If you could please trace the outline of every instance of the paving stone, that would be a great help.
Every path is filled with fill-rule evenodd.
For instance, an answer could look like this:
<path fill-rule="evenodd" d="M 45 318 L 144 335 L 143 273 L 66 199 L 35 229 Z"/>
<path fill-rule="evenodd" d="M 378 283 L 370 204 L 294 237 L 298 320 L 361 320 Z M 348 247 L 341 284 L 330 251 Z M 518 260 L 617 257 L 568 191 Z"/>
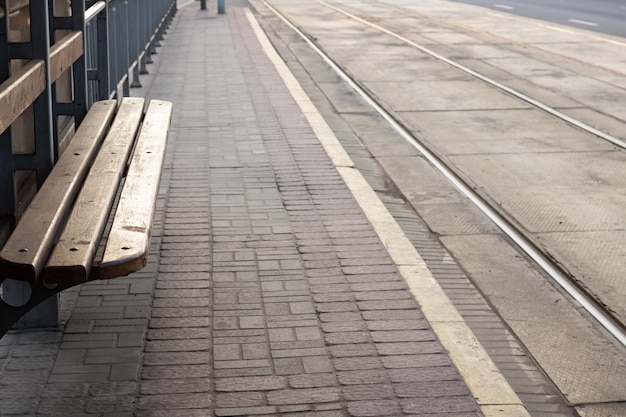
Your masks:
<path fill-rule="evenodd" d="M 260 377 L 250 377 L 228 378 L 221 378 L 216 380 L 215 387 L 216 391 L 254 391 L 258 390 L 262 391 L 271 390 L 282 389 L 287 387 L 287 380 L 285 377 L 271 376 L 264 376 Z"/>
<path fill-rule="evenodd" d="M 252 392 L 249 391 L 245 392 L 223 393 L 218 392 L 215 396 L 216 406 L 219 408 L 227 408 L 250 407 L 264 406 L 267 405 L 264 392 Z"/>
<path fill-rule="evenodd" d="M 434 414 L 439 413 L 456 413 L 470 416 L 479 411 L 475 401 L 468 397 L 450 397 L 449 396 L 437 398 L 432 397 L 424 398 L 414 398 L 410 400 L 401 400 L 400 405 L 403 412 L 407 413 L 426 414 L 430 413 Z"/>
<path fill-rule="evenodd" d="M 152 353 L 146 353 L 144 357 L 144 365 L 178 365 L 201 364 L 207 363 L 210 358 L 209 354 L 206 352 L 156 352 Z"/>
<path fill-rule="evenodd" d="M 267 393 L 267 399 L 269 404 L 274 405 L 291 404 L 314 403 L 333 402 L 339 400 L 340 396 L 339 391 L 334 388 L 317 388 L 315 389 L 297 389 L 287 390 L 271 391 Z"/>
<path fill-rule="evenodd" d="M 148 380 L 152 379 L 159 380 L 195 378 L 208 378 L 213 374 L 213 370 L 211 366 L 207 364 L 195 364 L 191 365 L 170 365 L 148 366 L 144 366 L 141 371 L 141 376 L 143 380 Z"/>
<path fill-rule="evenodd" d="M 184 409 L 209 409 L 214 406 L 210 397 L 203 393 L 197 394 L 191 393 L 175 394 L 169 393 L 171 394 L 148 395 L 139 397 L 137 405 L 137 410 L 161 410 L 165 409 L 169 410 Z"/>
<path fill-rule="evenodd" d="M 337 380 L 336 376 L 331 373 L 311 373 L 307 374 L 301 375 L 296 375 L 290 376 L 288 380 L 290 387 L 295 388 L 303 388 L 326 387 L 333 386 L 337 385 Z"/>
<path fill-rule="evenodd" d="M 133 415 L 136 417 L 213 417 L 213 410 L 209 409 L 192 409 L 176 410 L 169 409 L 165 410 L 158 410 L 138 411 Z"/>
<path fill-rule="evenodd" d="M 315 356 L 303 357 L 302 361 L 305 373 L 323 373 L 330 372 L 333 370 L 331 362 L 327 355 L 322 356 Z"/>
<path fill-rule="evenodd" d="M 263 407 L 247 407 L 225 408 L 218 408 L 214 411 L 216 416 L 234 416 L 242 416 L 265 415 L 271 415 L 276 413 L 277 411 L 276 407 L 270 406 Z"/>
<path fill-rule="evenodd" d="M 46 398 L 42 399 L 38 406 L 34 403 L 38 414 L 47 415 L 57 415 L 80 414 L 85 412 L 85 407 L 88 399 L 76 397 L 65 398 Z M 4 412 L 12 413 L 4 407 Z"/>
<path fill-rule="evenodd" d="M 336 332 L 330 333 L 325 335 L 325 340 L 329 345 L 350 344 L 355 344 L 366 343 L 371 342 L 372 337 L 370 333 L 365 331 L 346 331 L 344 332 Z"/>
<path fill-rule="evenodd" d="M 390 416 L 397 415 L 401 413 L 400 405 L 396 402 L 391 400 L 377 400 L 375 401 L 354 401 L 348 403 L 348 411 L 350 415 L 355 417 L 378 416 Z"/>
<path fill-rule="evenodd" d="M 209 378 L 193 378 L 177 379 L 171 378 L 169 379 L 147 380 L 141 382 L 139 390 L 140 394 L 149 395 L 177 393 L 197 393 L 204 392 L 209 393 L 211 389 L 211 383 Z"/>
<path fill-rule="evenodd" d="M 413 368 L 426 367 L 449 366 L 453 365 L 450 359 L 447 355 L 440 353 L 436 354 L 410 355 L 388 356 L 382 357 L 382 362 L 386 368 Z"/>

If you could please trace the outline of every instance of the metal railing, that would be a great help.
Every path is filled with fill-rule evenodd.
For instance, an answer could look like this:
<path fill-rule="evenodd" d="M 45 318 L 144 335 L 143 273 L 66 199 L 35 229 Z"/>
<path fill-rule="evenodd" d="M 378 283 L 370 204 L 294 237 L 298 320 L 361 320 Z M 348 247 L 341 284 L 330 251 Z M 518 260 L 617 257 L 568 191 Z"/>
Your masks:
<path fill-rule="evenodd" d="M 139 76 L 146 68 L 176 10 L 176 0 L 73 0 L 65 2 L 50 0 L 0 0 L 0 247 L 2 247 L 27 206 L 45 179 L 88 110 L 95 101 L 129 95 L 131 86 L 141 86 Z M 32 324 L 51 325 L 58 321 L 58 294 L 39 306 L 42 310 L 31 318 Z M 4 292 L 19 294 L 29 289 L 23 283 L 0 277 L 0 296 L 4 298 Z M 59 6 L 61 15 L 55 15 L 55 6 Z"/>
<path fill-rule="evenodd" d="M 0 0 L 0 131 L 0 247 L 6 232 L 6 223 L 13 224 L 17 221 L 33 194 L 30 190 L 41 185 L 71 136 L 71 130 L 79 124 L 94 101 L 131 95 L 129 88 L 141 86 L 139 75 L 144 72 L 176 11 L 176 0 L 73 0 L 67 2 L 66 15 L 56 16 L 53 7 L 59 4 L 52 0 Z M 12 25 L 19 22 L 24 35 L 17 41 L 11 37 L 15 31 Z M 62 81 L 67 91 L 60 94 L 58 79 Z M 30 148 L 25 153 L 22 148 Z"/>
<path fill-rule="evenodd" d="M 90 104 L 97 100 L 129 95 L 129 87 L 141 87 L 140 75 L 147 72 L 146 64 L 153 62 L 150 57 L 156 50 L 176 9 L 176 0 L 108 0 L 95 2 L 86 12 L 86 47 L 85 51 L 89 81 L 88 94 Z"/>

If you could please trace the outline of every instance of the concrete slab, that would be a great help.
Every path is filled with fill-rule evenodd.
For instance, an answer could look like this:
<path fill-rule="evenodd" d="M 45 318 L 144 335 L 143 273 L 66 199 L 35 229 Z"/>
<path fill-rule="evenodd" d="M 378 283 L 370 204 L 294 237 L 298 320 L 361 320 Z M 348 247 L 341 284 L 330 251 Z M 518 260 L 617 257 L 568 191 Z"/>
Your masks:
<path fill-rule="evenodd" d="M 380 81 L 399 82 L 403 84 L 409 83 L 416 80 L 425 81 L 439 81 L 443 80 L 456 81 L 468 81 L 473 78 L 462 73 L 448 65 L 444 65 L 430 57 L 408 50 L 406 53 L 407 57 L 402 59 L 396 59 L 392 57 L 382 58 L 366 54 L 349 61 L 342 61 L 342 64 L 351 75 L 362 82 L 373 82 Z"/>
<path fill-rule="evenodd" d="M 418 210 L 420 215 L 429 226 L 431 230 L 439 235 L 470 235 L 498 233 L 499 229 L 481 212 L 468 202 L 456 203 L 435 204 L 421 203 L 418 201 L 411 202 Z"/>
<path fill-rule="evenodd" d="M 589 42 L 585 43 L 577 42 L 564 42 L 560 43 L 553 40 L 540 46 L 545 50 L 549 52 L 569 57 L 585 56 L 587 60 L 595 65 L 602 67 L 626 76 L 626 56 L 622 54 L 615 55 L 616 46 L 620 46 L 613 43 L 601 42 Z M 622 41 L 621 48 L 626 47 L 626 41 Z"/>
<path fill-rule="evenodd" d="M 607 142 L 596 140 L 590 140 L 589 135 L 537 109 L 495 110 L 430 112 L 405 112 L 401 114 L 402 119 L 417 136 L 431 144 L 442 154 L 447 155 L 513 153 L 544 153 L 613 150 L 613 146 Z"/>
<path fill-rule="evenodd" d="M 582 108 L 576 108 L 574 109 L 568 109 L 562 110 L 567 114 L 592 126 L 602 126 L 603 131 L 617 138 L 626 141 L 626 120 L 620 120 L 592 109 Z"/>
<path fill-rule="evenodd" d="M 380 100 L 387 104 L 390 108 L 397 112 L 414 111 L 430 111 L 471 110 L 500 109 L 518 109 L 529 108 L 528 104 L 519 100 L 505 95 L 490 87 L 472 80 L 466 81 L 438 81 L 403 83 L 381 81 L 377 82 L 364 82 L 365 86 Z"/>
<path fill-rule="evenodd" d="M 384 121 L 380 115 L 373 113 L 368 113 L 352 114 L 348 113 L 342 114 L 343 119 L 347 121 L 352 129 L 373 156 L 377 158 L 388 156 L 418 156 L 418 152 L 414 147 L 403 141 L 397 140 L 395 131 Z"/>
<path fill-rule="evenodd" d="M 476 182 L 484 185 L 486 189 L 496 192 L 512 187 L 520 189 L 527 187 L 551 187 L 556 191 L 563 188 L 590 187 L 590 188 L 605 187 L 615 190 L 626 186 L 626 155 L 618 150 L 605 152 L 577 152 L 544 154 L 543 153 L 474 155 L 459 155 L 451 157 L 451 160 Z"/>
<path fill-rule="evenodd" d="M 612 306 L 612 310 L 624 321 L 626 321 L 626 307 L 623 302 L 626 298 L 626 284 L 623 273 L 623 268 L 626 258 L 626 248 L 620 243 L 626 240 L 626 232 L 618 226 L 618 230 L 603 230 L 599 226 L 596 231 L 582 232 L 539 233 L 538 237 L 543 244 L 551 248 L 558 248 L 560 258 L 567 260 L 585 259 L 585 263 L 575 263 L 566 261 L 565 266 L 574 266 L 577 277 L 587 288 L 606 304 Z M 615 204 L 624 207 L 626 199 L 622 199 Z M 604 213 L 598 213 L 599 217 Z"/>
<path fill-rule="evenodd" d="M 590 404 L 588 405 L 577 406 L 576 408 L 581 417 L 607 417 L 626 416 L 626 404 Z"/>
<path fill-rule="evenodd" d="M 444 178 L 433 170 L 427 161 L 421 157 L 382 157 L 377 159 L 381 165 L 409 201 L 413 204 L 432 204 L 457 203 L 463 200 L 454 187 Z M 419 182 L 419 186 L 415 186 L 416 182 Z"/>
<path fill-rule="evenodd" d="M 323 91 L 325 95 L 331 99 L 331 101 L 338 112 L 343 113 L 366 113 L 372 111 L 370 106 L 364 102 L 364 100 L 353 91 L 346 87 L 345 83 L 318 83 L 319 88 Z"/>

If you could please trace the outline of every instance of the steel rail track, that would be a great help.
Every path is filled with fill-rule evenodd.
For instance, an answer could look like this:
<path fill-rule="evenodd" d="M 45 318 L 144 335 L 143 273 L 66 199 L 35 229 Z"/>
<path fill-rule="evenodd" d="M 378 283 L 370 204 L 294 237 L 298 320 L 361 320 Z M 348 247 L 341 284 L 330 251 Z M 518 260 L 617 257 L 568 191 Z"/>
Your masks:
<path fill-rule="evenodd" d="M 465 196 L 483 212 L 507 236 L 528 256 L 559 285 L 624 346 L 626 346 L 626 329 L 601 302 L 589 294 L 572 279 L 569 273 L 561 268 L 544 250 L 539 247 L 497 209 L 492 206 L 448 166 L 432 151 L 425 146 L 386 110 L 335 62 L 307 35 L 275 8 L 264 0 L 260 1 L 295 32 L 357 93 L 378 113 L 382 116 L 403 139 L 417 150 L 435 167 Z M 394 37 L 450 65 L 523 100 L 590 133 L 626 149 L 626 142 L 620 140 L 559 112 L 552 108 L 500 83 L 459 64 L 389 30 L 320 0 L 315 1 L 346 16 Z"/>

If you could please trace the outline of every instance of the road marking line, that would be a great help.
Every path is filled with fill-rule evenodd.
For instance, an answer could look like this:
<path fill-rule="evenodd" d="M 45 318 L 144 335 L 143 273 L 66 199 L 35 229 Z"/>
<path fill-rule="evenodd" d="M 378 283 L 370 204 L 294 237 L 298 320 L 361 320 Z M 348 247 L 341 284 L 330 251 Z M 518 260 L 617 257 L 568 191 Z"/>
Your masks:
<path fill-rule="evenodd" d="M 514 10 L 514 7 L 506 5 L 500 4 L 494 4 L 494 7 L 501 9 L 510 10 Z"/>
<path fill-rule="evenodd" d="M 569 22 L 587 26 L 591 26 L 593 27 L 598 26 L 598 24 L 593 22 L 591 22 L 575 19 L 568 19 Z"/>
<path fill-rule="evenodd" d="M 558 27 L 548 24 L 540 23 L 534 19 L 530 18 L 524 18 L 517 16 L 509 14 L 503 14 L 492 12 L 488 12 L 487 15 L 496 17 L 501 18 L 506 18 L 517 21 L 536 26 L 564 33 L 574 34 L 578 34 L 583 35 L 591 39 L 615 45 L 619 46 L 626 47 L 626 43 L 611 39 L 586 33 L 582 33 L 575 29 L 570 30 L 563 27 Z"/>
<path fill-rule="evenodd" d="M 319 112 L 310 100 L 295 77 L 278 54 L 250 10 L 245 8 L 246 15 L 265 53 L 275 67 L 309 123 L 334 165 L 375 230 L 417 301 L 440 341 L 449 354 L 486 417 L 531 417 L 522 402 L 493 362 L 462 317 L 433 276 L 422 258 L 376 193 L 358 170 L 354 168 L 354 163 Z M 263 1 L 266 6 L 274 10 L 270 5 Z"/>

